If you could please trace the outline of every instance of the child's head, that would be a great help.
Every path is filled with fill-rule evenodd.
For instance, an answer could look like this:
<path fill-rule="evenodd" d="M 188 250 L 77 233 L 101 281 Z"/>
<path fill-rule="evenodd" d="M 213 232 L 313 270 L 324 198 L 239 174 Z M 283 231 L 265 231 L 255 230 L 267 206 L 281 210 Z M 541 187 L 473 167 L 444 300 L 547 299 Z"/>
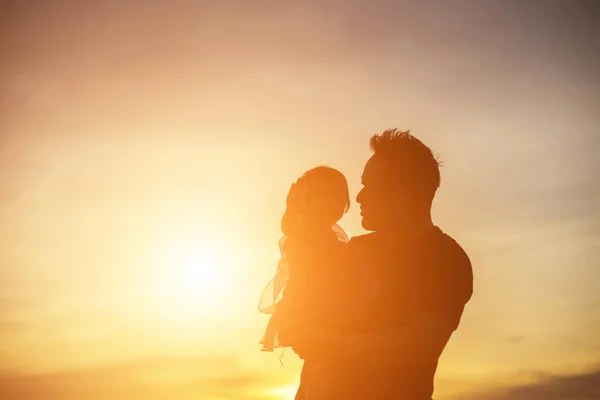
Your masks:
<path fill-rule="evenodd" d="M 307 208 L 306 212 L 317 218 L 319 222 L 326 224 L 332 225 L 339 221 L 348 210 L 350 206 L 349 190 L 345 176 L 339 171 L 333 168 L 326 166 L 319 166 L 305 172 L 302 176 L 299 181 L 302 186 L 306 185 L 304 189 L 307 196 Z"/>

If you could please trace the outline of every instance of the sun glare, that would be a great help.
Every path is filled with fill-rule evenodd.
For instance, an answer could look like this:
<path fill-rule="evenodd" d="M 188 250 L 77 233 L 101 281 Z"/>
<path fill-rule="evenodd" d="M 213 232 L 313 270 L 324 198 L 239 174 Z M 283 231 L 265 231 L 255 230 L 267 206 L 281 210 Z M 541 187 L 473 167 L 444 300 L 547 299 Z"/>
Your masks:
<path fill-rule="evenodd" d="M 216 253 L 214 249 L 200 248 L 184 248 L 177 249 L 173 255 L 171 267 L 172 267 L 171 283 L 174 289 L 179 292 L 182 297 L 202 298 L 206 296 L 217 296 L 225 290 L 227 281 L 228 267 L 222 258 Z"/>
<path fill-rule="evenodd" d="M 291 385 L 269 389 L 267 392 L 268 395 L 272 397 L 274 396 L 279 400 L 294 400 L 298 387 L 297 383 L 296 385 Z"/>
<path fill-rule="evenodd" d="M 241 267 L 234 260 L 234 254 L 227 252 L 219 242 L 201 237 L 187 237 L 177 239 L 170 243 L 165 243 L 161 268 L 162 272 L 157 283 L 160 288 L 162 302 L 161 307 L 168 316 L 192 320 L 197 317 L 204 316 L 226 315 L 228 308 L 232 301 L 232 291 L 235 291 L 235 284 L 236 271 Z"/>

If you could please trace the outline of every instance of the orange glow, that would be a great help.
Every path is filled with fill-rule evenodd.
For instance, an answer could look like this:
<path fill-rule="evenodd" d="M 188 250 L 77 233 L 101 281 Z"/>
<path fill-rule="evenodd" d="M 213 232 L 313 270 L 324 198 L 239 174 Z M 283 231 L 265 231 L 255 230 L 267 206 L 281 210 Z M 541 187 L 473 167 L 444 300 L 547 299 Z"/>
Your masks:
<path fill-rule="evenodd" d="M 353 205 L 340 224 L 350 236 L 362 234 L 356 196 L 364 163 L 370 156 L 368 136 L 389 127 L 409 128 L 442 158 L 442 183 L 433 207 L 434 222 L 458 240 L 472 258 L 475 278 L 474 295 L 439 364 L 436 400 L 485 398 L 488 391 L 566 374 L 582 375 L 600 363 L 598 184 L 598 87 L 592 30 L 598 26 L 557 3 L 513 8 L 506 2 L 474 2 L 440 6 L 366 1 L 203 2 L 134 2 L 104 1 L 0 2 L 0 400 L 105 400 L 292 399 L 302 362 L 288 350 L 282 368 L 277 354 L 259 352 L 267 317 L 257 311 L 259 295 L 276 270 L 281 219 L 289 186 L 305 169 L 328 163 L 347 175 Z"/>

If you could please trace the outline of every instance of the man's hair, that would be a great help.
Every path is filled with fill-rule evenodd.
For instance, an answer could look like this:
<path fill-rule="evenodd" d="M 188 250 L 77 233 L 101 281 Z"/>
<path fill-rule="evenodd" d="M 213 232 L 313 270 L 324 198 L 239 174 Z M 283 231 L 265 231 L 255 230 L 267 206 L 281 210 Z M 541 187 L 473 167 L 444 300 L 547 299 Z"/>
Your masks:
<path fill-rule="evenodd" d="M 423 206 L 430 206 L 434 196 L 440 184 L 440 173 L 439 168 L 441 164 L 428 147 L 411 134 L 409 130 L 387 129 L 383 133 L 372 136 L 370 140 L 370 146 L 374 153 L 380 155 L 385 158 L 388 166 L 388 178 L 400 185 L 411 188 L 423 202 Z"/>

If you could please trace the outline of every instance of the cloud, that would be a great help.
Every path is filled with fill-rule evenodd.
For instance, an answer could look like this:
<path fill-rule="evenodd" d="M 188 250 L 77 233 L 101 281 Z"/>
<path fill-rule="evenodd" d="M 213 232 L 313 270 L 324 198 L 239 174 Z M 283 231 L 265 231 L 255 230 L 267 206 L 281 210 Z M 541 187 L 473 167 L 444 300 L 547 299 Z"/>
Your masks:
<path fill-rule="evenodd" d="M 547 377 L 536 383 L 505 388 L 486 393 L 480 393 L 456 398 L 456 400 L 477 400 L 481 399 L 492 400 L 594 400 L 600 398 L 600 367 L 596 369 L 586 373 L 561 376 L 555 376 Z"/>
<path fill-rule="evenodd" d="M 17 333 L 21 332 L 25 329 L 33 327 L 30 324 L 19 317 L 31 309 L 31 304 L 25 301 L 16 298 L 0 297 L 0 344 L 4 335 Z M 2 281 L 2 271 L 0 271 L 0 282 L 6 283 Z"/>
<path fill-rule="evenodd" d="M 525 340 L 525 336 L 523 335 L 515 335 L 507 338 L 507 341 L 510 343 L 517 344 L 522 342 Z"/>
<path fill-rule="evenodd" d="M 40 374 L 0 373 L 0 397 L 4 400 L 36 400 L 40 399 L 49 400 L 77 399 L 96 400 L 135 400 L 139 399 L 150 400 L 169 399 L 188 400 L 201 398 L 230 399 L 277 399 L 266 395 L 268 390 L 286 383 L 269 373 L 243 367 L 235 357 L 222 356 L 210 358 L 177 358 L 149 359 L 88 369 L 74 371 Z"/>
<path fill-rule="evenodd" d="M 0 297 L 0 316 L 4 313 L 8 314 L 9 313 L 17 313 L 31 310 L 33 305 L 31 301 L 26 300 L 22 298 L 12 297 Z"/>

